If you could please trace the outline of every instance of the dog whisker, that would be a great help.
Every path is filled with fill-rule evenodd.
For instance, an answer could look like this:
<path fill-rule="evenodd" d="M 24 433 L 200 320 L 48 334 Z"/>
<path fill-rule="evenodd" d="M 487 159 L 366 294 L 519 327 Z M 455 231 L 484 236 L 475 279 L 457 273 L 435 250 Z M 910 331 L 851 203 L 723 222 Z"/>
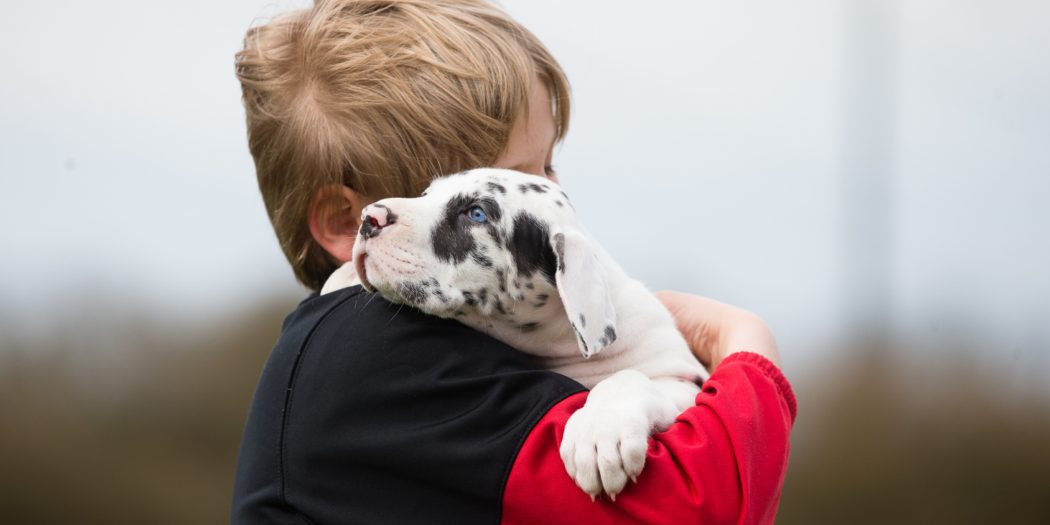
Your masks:
<path fill-rule="evenodd" d="M 400 304 L 398 309 L 390 319 L 387 323 L 388 324 L 393 321 L 396 317 L 402 310 L 404 307 L 404 303 Z"/>

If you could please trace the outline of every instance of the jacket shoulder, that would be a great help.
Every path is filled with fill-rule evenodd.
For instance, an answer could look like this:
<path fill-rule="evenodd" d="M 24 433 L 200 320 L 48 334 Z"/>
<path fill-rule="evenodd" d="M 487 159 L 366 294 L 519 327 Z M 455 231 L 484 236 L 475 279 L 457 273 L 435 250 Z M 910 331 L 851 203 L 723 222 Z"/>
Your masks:
<path fill-rule="evenodd" d="M 584 388 L 570 379 L 537 368 L 529 357 L 456 321 L 436 318 L 366 293 L 356 287 L 306 301 L 286 320 L 284 333 L 274 353 L 286 353 L 281 375 L 284 379 L 266 387 L 282 390 L 278 467 L 284 502 L 318 521 L 345 521 L 347 515 L 370 516 L 363 522 L 467 523 L 498 520 L 503 486 L 521 442 L 550 406 Z"/>

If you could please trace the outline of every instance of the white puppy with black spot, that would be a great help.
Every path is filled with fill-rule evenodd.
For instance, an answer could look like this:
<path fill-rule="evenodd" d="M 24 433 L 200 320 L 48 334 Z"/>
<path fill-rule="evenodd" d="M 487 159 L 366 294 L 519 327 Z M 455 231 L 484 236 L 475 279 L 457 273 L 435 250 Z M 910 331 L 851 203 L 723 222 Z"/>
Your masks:
<path fill-rule="evenodd" d="M 668 311 L 641 283 L 628 277 L 616 262 L 581 229 L 569 200 L 557 185 L 544 178 L 508 170 L 480 169 L 438 179 L 417 199 L 384 199 L 365 208 L 352 260 L 334 273 L 321 292 L 326 293 L 358 282 L 391 301 L 411 305 L 427 313 L 459 321 L 538 358 L 549 369 L 570 377 L 591 389 L 585 406 L 570 416 L 559 451 L 571 478 L 593 498 L 603 491 L 613 498 L 643 470 L 650 432 L 665 430 L 683 410 L 694 405 L 699 385 L 709 375 L 688 348 Z"/>

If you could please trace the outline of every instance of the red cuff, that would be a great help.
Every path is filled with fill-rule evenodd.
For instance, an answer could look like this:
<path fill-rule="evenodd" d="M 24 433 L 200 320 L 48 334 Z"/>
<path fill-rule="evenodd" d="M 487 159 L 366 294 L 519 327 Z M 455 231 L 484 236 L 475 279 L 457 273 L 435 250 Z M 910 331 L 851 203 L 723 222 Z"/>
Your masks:
<path fill-rule="evenodd" d="M 793 424 L 797 415 L 797 403 L 795 395 L 791 386 L 779 367 L 767 358 L 759 354 L 748 351 L 740 351 L 729 355 L 719 364 L 718 369 L 728 365 L 738 362 L 748 363 L 756 366 L 766 374 L 776 385 L 779 392 L 787 406 Z"/>
<path fill-rule="evenodd" d="M 570 415 L 585 403 L 587 392 L 572 395 L 553 407 L 536 425 L 523 444 L 508 477 L 504 491 L 502 524 L 656 523 L 773 523 L 787 465 L 788 437 L 797 410 L 794 392 L 780 370 L 769 360 L 757 354 L 742 351 L 726 358 L 712 375 L 696 398 L 697 405 L 683 412 L 667 431 L 652 436 L 644 470 L 636 483 L 630 483 L 615 503 L 603 497 L 594 503 L 567 475 L 558 452 L 564 426 Z"/>

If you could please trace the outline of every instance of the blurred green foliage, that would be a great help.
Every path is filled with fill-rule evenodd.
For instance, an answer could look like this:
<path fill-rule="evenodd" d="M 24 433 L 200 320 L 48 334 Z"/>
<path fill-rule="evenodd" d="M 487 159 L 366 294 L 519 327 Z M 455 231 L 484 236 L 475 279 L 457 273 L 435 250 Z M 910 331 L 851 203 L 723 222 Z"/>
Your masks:
<path fill-rule="evenodd" d="M 226 522 L 237 450 L 254 385 L 284 316 L 295 301 L 275 300 L 237 318 L 217 321 L 206 327 L 174 332 L 146 325 L 124 330 L 116 337 L 126 349 L 104 352 L 81 346 L 72 334 L 61 343 L 3 342 L 0 355 L 0 473 L 0 523 L 106 523 L 197 524 Z M 994 370 L 982 369 L 971 359 L 903 360 L 904 351 L 867 344 L 843 350 L 836 362 L 793 378 L 800 403 L 790 466 L 781 503 L 778 523 L 1050 523 L 1050 403 L 1033 392 L 1001 381 Z"/>

